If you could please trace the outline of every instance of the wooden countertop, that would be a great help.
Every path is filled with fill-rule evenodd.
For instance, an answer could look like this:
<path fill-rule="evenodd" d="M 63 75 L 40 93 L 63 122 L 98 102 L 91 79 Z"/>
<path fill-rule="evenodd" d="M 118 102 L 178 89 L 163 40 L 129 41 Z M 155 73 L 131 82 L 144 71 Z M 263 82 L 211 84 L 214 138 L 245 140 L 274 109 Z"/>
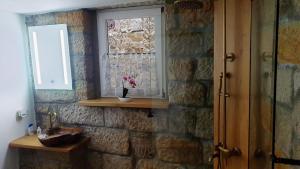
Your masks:
<path fill-rule="evenodd" d="M 78 103 L 82 106 L 101 107 L 114 107 L 133 108 L 140 108 L 159 109 L 168 109 L 169 107 L 169 101 L 165 99 L 159 99 L 139 98 L 135 98 L 128 102 L 122 102 L 117 99 L 119 98 L 99 98 L 101 99 L 87 100 L 83 100 Z"/>
<path fill-rule="evenodd" d="M 11 142 L 10 141 L 9 147 L 14 148 L 28 149 L 37 150 L 47 151 L 54 152 L 65 153 L 69 153 L 74 151 L 88 144 L 90 140 L 90 138 L 89 137 L 85 137 L 81 139 L 78 143 L 64 146 L 58 147 L 47 147 L 41 144 L 38 139 L 36 135 L 32 135 L 34 136 L 24 136 L 15 140 Z"/>

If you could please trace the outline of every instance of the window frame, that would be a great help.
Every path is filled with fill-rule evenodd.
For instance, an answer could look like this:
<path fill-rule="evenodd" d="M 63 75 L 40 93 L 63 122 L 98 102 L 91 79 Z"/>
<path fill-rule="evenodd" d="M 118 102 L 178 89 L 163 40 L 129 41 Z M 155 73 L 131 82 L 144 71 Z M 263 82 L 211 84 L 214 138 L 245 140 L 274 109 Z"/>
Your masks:
<path fill-rule="evenodd" d="M 165 52 L 165 21 L 163 14 L 162 6 L 155 6 L 151 8 L 126 8 L 117 10 L 111 9 L 113 10 L 102 10 L 97 12 L 97 25 L 99 44 L 99 59 L 100 81 L 100 97 L 116 97 L 112 96 L 103 95 L 105 89 L 102 85 L 105 79 L 104 71 L 102 71 L 101 64 L 102 66 L 102 61 L 101 57 L 108 53 L 107 32 L 108 32 L 106 24 L 106 20 L 111 19 L 118 20 L 125 19 L 129 19 L 139 17 L 154 17 L 155 25 L 155 38 L 156 60 L 158 73 L 160 92 L 160 96 L 147 96 L 143 97 L 139 96 L 133 97 L 136 98 L 167 98 L 166 79 L 166 74 L 165 65 L 166 61 Z"/>

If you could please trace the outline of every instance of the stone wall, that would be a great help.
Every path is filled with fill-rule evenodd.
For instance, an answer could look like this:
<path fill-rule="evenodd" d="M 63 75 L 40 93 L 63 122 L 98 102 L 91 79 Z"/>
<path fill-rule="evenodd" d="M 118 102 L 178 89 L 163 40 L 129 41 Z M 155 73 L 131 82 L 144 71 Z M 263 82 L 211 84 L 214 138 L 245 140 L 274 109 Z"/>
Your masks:
<path fill-rule="evenodd" d="M 72 72 L 74 84 L 74 90 L 70 91 L 40 90 L 35 90 L 35 105 L 37 116 L 37 123 L 43 127 L 48 127 L 48 112 L 58 112 L 57 125 L 74 126 L 82 127 L 86 135 L 91 137 L 87 159 L 88 169 L 205 169 L 213 167 L 208 162 L 208 157 L 212 152 L 213 125 L 212 106 L 213 38 L 213 7 L 212 1 L 204 0 L 204 9 L 195 12 L 175 9 L 173 5 L 167 5 L 165 9 L 166 21 L 166 45 L 169 98 L 171 105 L 168 110 L 151 109 L 84 107 L 78 105 L 79 100 L 98 97 L 98 64 L 97 43 L 96 22 L 96 12 L 83 10 L 35 15 L 26 17 L 27 26 L 64 23 L 68 25 Z M 50 155 L 32 151 L 21 152 L 21 169 L 45 169 L 50 167 L 44 164 L 52 163 L 50 169 L 70 169 L 80 165 L 73 165 L 70 157 L 65 160 L 54 158 Z M 148 118 L 149 112 L 153 113 L 154 117 Z"/>
<path fill-rule="evenodd" d="M 278 52 L 279 56 L 279 63 L 277 69 L 277 88 L 276 129 L 276 140 L 277 146 L 281 151 L 281 156 L 288 158 L 300 159 L 300 130 L 299 126 L 300 122 L 300 115 L 299 111 L 300 101 L 300 59 L 299 54 L 300 50 L 298 40 L 299 42 L 300 28 L 300 14 L 299 16 L 300 5 L 299 1 L 293 0 L 282 0 L 280 8 L 281 12 L 280 13 L 279 40 L 279 48 Z"/>
<path fill-rule="evenodd" d="M 300 5 L 299 1 L 295 0 L 281 0 L 279 34 L 279 40 L 278 57 L 279 63 L 277 69 L 277 87 L 276 92 L 277 99 L 276 116 L 276 144 L 277 152 L 280 156 L 285 158 L 300 159 L 300 115 L 299 111 L 300 101 L 300 61 L 299 57 L 300 51 L 299 45 L 300 25 L 300 14 L 299 16 Z M 300 167 L 285 166 L 281 168 L 298 168 Z"/>

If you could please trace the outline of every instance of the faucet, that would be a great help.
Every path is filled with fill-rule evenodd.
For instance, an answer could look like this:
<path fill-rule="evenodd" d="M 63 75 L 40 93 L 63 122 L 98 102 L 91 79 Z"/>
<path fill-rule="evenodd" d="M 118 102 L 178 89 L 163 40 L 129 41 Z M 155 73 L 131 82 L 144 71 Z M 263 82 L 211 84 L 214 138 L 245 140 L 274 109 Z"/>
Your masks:
<path fill-rule="evenodd" d="M 52 121 L 54 116 L 55 119 L 57 115 L 57 113 L 55 112 L 49 112 L 48 114 L 49 118 L 49 122 L 50 126 L 48 130 L 47 128 L 47 134 L 53 134 L 54 132 L 57 128 L 53 128 L 53 121 Z"/>

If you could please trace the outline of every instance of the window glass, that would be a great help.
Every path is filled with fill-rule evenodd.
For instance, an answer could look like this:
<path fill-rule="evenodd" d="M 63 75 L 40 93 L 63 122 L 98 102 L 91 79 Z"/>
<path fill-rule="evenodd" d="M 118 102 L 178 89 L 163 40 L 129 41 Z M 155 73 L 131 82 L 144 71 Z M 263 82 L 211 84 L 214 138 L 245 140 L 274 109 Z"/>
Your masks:
<path fill-rule="evenodd" d="M 163 66 L 161 39 L 161 16 L 157 17 L 153 16 L 147 16 L 135 17 L 139 15 L 134 14 L 130 15 L 131 11 L 128 11 L 129 16 L 125 18 L 119 18 L 118 12 L 114 13 L 114 12 L 108 14 L 100 20 L 100 24 L 105 26 L 105 32 L 100 35 L 100 39 L 103 41 L 100 47 L 100 51 L 106 50 L 102 55 L 100 60 L 101 64 L 101 96 L 120 96 L 122 93 L 122 80 L 124 76 L 129 76 L 136 80 L 136 88 L 129 88 L 129 96 L 134 97 L 162 97 L 162 78 L 163 71 L 162 64 Z M 102 39 L 101 35 L 107 39 L 105 40 Z"/>

